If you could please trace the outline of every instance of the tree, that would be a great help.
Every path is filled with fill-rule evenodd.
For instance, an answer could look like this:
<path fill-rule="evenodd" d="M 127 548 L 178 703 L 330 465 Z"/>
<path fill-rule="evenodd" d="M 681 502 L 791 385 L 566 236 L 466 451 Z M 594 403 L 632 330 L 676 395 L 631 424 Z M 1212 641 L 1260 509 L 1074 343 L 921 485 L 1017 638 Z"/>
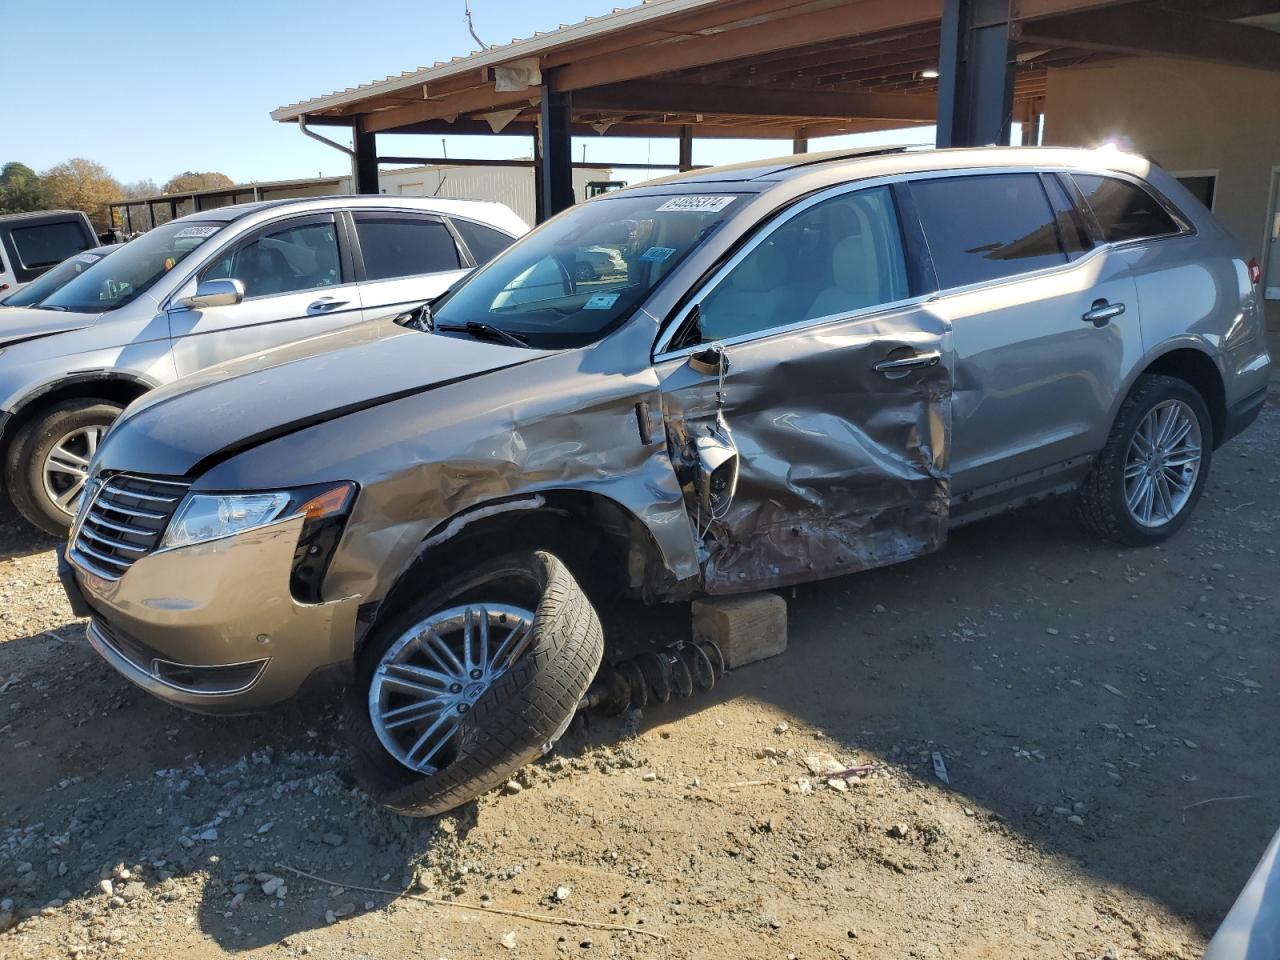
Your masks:
<path fill-rule="evenodd" d="M 101 164 L 81 158 L 73 158 L 49 169 L 41 176 L 49 206 L 79 210 L 86 213 L 97 229 L 102 230 L 109 226 L 108 205 L 123 198 L 120 185 Z"/>
<path fill-rule="evenodd" d="M 232 187 L 234 183 L 228 176 L 219 172 L 198 172 L 186 171 L 171 178 L 164 186 L 163 192 L 167 194 L 187 194 L 207 190 L 213 190 Z"/>
<path fill-rule="evenodd" d="M 122 193 L 125 199 L 133 200 L 158 195 L 162 192 L 153 179 L 147 178 L 122 185 Z"/>
<path fill-rule="evenodd" d="M 19 162 L 8 162 L 0 170 L 0 212 L 22 212 L 40 209 L 45 206 L 45 197 L 41 179 L 31 167 Z"/>

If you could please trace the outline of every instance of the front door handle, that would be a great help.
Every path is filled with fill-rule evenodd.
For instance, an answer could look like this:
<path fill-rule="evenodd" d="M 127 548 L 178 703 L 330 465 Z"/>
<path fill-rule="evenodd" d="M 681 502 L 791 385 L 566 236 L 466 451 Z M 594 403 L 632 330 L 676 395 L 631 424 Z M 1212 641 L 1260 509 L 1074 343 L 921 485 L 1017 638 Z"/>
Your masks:
<path fill-rule="evenodd" d="M 345 300 L 340 300 L 330 297 L 323 297 L 310 304 L 307 308 L 309 312 L 323 312 L 332 310 L 335 308 L 347 305 L 351 301 Z"/>
<path fill-rule="evenodd" d="M 930 367 L 936 365 L 941 357 L 940 351 L 935 350 L 926 352 L 917 353 L 904 357 L 892 359 L 885 359 L 873 364 L 873 368 L 876 372 L 887 373 L 920 367 Z"/>
<path fill-rule="evenodd" d="M 1102 327 L 1108 324 L 1110 320 L 1121 315 L 1125 312 L 1125 303 L 1110 303 L 1105 299 L 1099 299 L 1093 302 L 1091 309 L 1082 315 L 1082 321 L 1092 323 L 1097 327 Z"/>

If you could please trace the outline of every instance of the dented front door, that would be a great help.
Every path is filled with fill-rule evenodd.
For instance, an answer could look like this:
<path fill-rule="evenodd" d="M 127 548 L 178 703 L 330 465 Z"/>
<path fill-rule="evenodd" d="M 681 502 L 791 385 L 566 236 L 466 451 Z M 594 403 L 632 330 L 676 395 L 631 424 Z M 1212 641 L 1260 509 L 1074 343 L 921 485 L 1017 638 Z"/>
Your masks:
<path fill-rule="evenodd" d="M 701 344 L 659 354 L 657 361 L 669 447 L 685 490 L 691 523 L 702 545 L 703 584 L 709 593 L 729 593 L 789 584 L 889 564 L 938 549 L 944 543 L 948 519 L 951 374 L 949 324 L 931 312 L 908 278 L 892 198 L 887 188 L 874 188 L 810 202 L 736 256 L 693 302 Z M 716 421 L 725 423 L 739 452 L 737 492 L 716 518 L 697 495 L 697 439 L 722 432 Z M 721 390 L 709 345 L 721 344 L 728 363 Z"/>

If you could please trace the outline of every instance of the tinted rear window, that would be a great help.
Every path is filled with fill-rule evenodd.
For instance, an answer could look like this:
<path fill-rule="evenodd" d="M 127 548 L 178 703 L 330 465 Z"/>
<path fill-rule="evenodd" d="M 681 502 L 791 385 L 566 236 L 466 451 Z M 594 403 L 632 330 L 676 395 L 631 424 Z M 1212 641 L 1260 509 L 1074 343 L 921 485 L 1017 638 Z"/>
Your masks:
<path fill-rule="evenodd" d="M 63 221 L 23 227 L 14 227 L 11 232 L 12 239 L 22 265 L 29 269 L 42 269 L 61 262 L 71 256 L 96 245 L 96 240 L 87 236 L 81 223 L 74 221 Z"/>
<path fill-rule="evenodd" d="M 371 215 L 356 215 L 356 228 L 364 261 L 367 279 L 371 281 L 412 276 L 459 269 L 460 262 L 458 251 L 452 235 L 441 221 L 420 218 Z"/>
<path fill-rule="evenodd" d="M 455 219 L 453 222 L 478 265 L 484 264 L 511 245 L 513 238 L 495 229 L 466 220 Z"/>
<path fill-rule="evenodd" d="M 1087 200 L 1107 242 L 1116 242 L 1165 236 L 1179 232 L 1179 227 L 1154 197 L 1136 185 L 1112 177 L 1074 174 L 1074 180 Z"/>
<path fill-rule="evenodd" d="M 948 288 L 986 281 L 1063 264 L 1067 259 L 1059 241 L 1055 217 L 1037 174 L 996 174 L 914 181 L 911 186 L 941 287 Z"/>

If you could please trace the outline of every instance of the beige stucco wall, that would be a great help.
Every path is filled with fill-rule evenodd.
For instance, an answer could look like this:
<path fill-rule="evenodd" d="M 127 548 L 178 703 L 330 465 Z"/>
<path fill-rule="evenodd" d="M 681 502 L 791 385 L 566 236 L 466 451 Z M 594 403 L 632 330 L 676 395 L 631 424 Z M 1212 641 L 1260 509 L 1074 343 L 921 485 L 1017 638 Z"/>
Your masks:
<path fill-rule="evenodd" d="M 1045 111 L 1045 144 L 1094 146 L 1113 138 L 1121 139 L 1171 172 L 1218 171 L 1214 213 L 1245 243 L 1251 254 L 1265 263 L 1263 256 L 1273 166 L 1280 166 L 1280 73 L 1181 60 L 1146 58 L 1049 71 Z M 1272 327 L 1280 325 L 1280 302 L 1267 303 Z M 1269 285 L 1280 285 L 1280 278 L 1268 277 Z"/>

